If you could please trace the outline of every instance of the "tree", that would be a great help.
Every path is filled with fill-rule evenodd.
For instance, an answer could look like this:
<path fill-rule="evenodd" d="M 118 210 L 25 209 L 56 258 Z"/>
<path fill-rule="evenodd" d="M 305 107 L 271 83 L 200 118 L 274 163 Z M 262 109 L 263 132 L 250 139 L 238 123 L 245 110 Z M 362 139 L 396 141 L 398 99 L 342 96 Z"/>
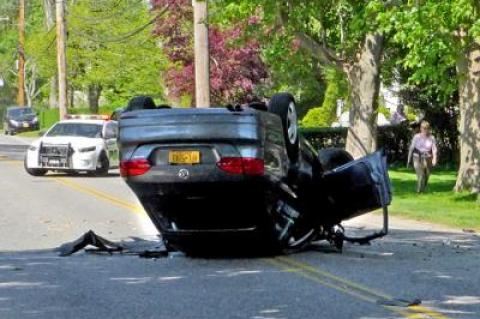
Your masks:
<path fill-rule="evenodd" d="M 97 112 L 101 94 L 113 100 L 128 100 L 132 95 L 147 94 L 157 97 L 163 97 L 163 86 L 160 80 L 160 72 L 165 66 L 165 59 L 160 49 L 152 36 L 153 23 L 162 12 L 154 14 L 150 12 L 146 2 L 140 1 L 116 0 L 102 1 L 88 0 L 76 2 L 69 8 L 69 28 L 68 59 L 71 70 L 70 74 L 72 85 L 77 88 L 81 88 L 86 91 L 91 112 Z"/>
<path fill-rule="evenodd" d="M 240 42 L 245 23 L 239 22 L 224 28 L 212 25 L 209 26 L 210 63 L 210 70 L 211 92 L 213 103 L 218 105 L 231 102 L 248 94 L 253 92 L 254 86 L 262 82 L 267 76 L 266 68 L 260 57 L 260 44 L 254 39 Z M 194 96 L 194 61 L 192 44 L 193 40 L 193 19 L 191 1 L 185 0 L 152 0 L 153 9 L 168 7 L 168 14 L 157 20 L 155 33 L 161 41 L 163 50 L 167 55 L 173 67 L 165 72 L 165 81 L 171 97 L 178 100 L 183 96 Z"/>
<path fill-rule="evenodd" d="M 371 152 L 376 149 L 376 116 L 382 59 L 385 42 L 385 38 L 377 22 L 378 14 L 391 9 L 391 3 L 378 0 L 364 2 L 344 0 L 340 1 L 328 0 L 303 1 L 299 0 L 290 0 L 274 1 L 268 0 L 246 1 L 236 1 L 226 0 L 220 1 L 220 5 L 227 5 L 226 12 L 235 12 L 229 16 L 244 19 L 250 16 L 259 15 L 263 23 L 270 32 L 271 37 L 291 37 L 292 48 L 297 46 L 324 67 L 332 68 L 344 73 L 348 81 L 350 89 L 350 125 L 347 141 L 347 148 L 356 158 Z"/>
<path fill-rule="evenodd" d="M 336 120 L 337 104 L 337 100 L 347 98 L 348 92 L 347 84 L 343 74 L 344 73 L 340 73 L 334 69 L 333 69 L 326 72 L 327 87 L 325 93 L 325 97 L 321 106 L 309 110 L 307 114 L 302 120 L 301 124 L 305 127 L 329 127 Z"/>
<path fill-rule="evenodd" d="M 17 90 L 16 71 L 16 63 L 18 52 L 18 31 L 17 27 L 18 13 L 18 2 L 14 1 L 0 1 L 0 16 L 3 20 L 0 20 L 0 77 L 5 85 L 2 89 L 0 86 L 0 103 L 10 104 L 14 104 L 14 96 Z"/>
<path fill-rule="evenodd" d="M 460 165 L 455 190 L 460 191 L 469 189 L 475 192 L 480 192 L 480 44 L 479 40 L 480 32 L 480 2 L 473 0 L 461 0 L 443 1 L 426 0 L 406 5 L 387 20 L 395 20 L 395 41 L 404 45 L 408 52 L 402 62 L 404 67 L 413 71 L 409 82 L 419 85 L 429 84 L 432 89 L 441 92 L 447 99 L 457 90 L 460 115 L 458 126 L 460 151 Z"/>

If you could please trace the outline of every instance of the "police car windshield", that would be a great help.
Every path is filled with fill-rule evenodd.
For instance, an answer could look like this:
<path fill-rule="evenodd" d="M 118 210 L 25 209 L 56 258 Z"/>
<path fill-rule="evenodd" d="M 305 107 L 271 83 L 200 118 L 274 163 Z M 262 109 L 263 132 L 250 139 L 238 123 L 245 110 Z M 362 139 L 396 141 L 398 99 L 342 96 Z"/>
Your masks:
<path fill-rule="evenodd" d="M 102 125 L 98 124 L 76 123 L 59 123 L 50 130 L 46 135 L 51 137 L 58 136 L 72 136 L 92 138 L 100 138 L 102 134 Z"/>
<path fill-rule="evenodd" d="M 9 109 L 7 112 L 8 116 L 16 118 L 30 115 L 35 115 L 35 113 L 33 109 L 31 108 L 16 108 L 12 109 Z"/>

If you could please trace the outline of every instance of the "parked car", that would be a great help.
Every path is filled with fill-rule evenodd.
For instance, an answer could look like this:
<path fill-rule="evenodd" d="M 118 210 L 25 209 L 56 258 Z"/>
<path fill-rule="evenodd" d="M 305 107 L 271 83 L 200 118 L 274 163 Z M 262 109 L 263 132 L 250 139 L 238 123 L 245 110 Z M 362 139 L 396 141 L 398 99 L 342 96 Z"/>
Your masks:
<path fill-rule="evenodd" d="M 39 122 L 37 114 L 32 108 L 26 107 L 7 107 L 3 116 L 4 122 L 4 133 L 7 135 L 12 135 L 21 132 L 30 131 L 34 131 L 39 129 Z"/>
<path fill-rule="evenodd" d="M 32 143 L 29 147 L 26 154 L 24 163 L 25 169 L 30 175 L 37 176 L 43 176 L 50 170 L 71 173 L 87 172 L 96 175 L 107 175 L 110 168 L 118 167 L 119 159 L 117 141 L 117 137 L 118 125 L 116 121 L 111 121 L 107 117 L 91 115 L 71 115 L 69 119 L 63 120 L 55 124 L 46 132 L 44 136 Z"/>
<path fill-rule="evenodd" d="M 294 97 L 287 93 L 273 95 L 268 105 L 255 102 L 248 107 L 234 106 L 204 109 L 137 109 L 122 113 L 119 123 L 120 173 L 136 195 L 160 233 L 167 247 L 193 254 L 214 250 L 246 249 L 252 251 L 259 248 L 277 252 L 290 252 L 302 249 L 314 240 L 325 239 L 340 248 L 345 240 L 364 242 L 387 234 L 387 208 L 391 198 L 385 158 L 378 152 L 356 161 L 342 149 L 314 150 L 299 132 Z M 383 207 L 385 222 L 382 231 L 363 238 L 346 237 L 340 224 L 343 220 Z"/>

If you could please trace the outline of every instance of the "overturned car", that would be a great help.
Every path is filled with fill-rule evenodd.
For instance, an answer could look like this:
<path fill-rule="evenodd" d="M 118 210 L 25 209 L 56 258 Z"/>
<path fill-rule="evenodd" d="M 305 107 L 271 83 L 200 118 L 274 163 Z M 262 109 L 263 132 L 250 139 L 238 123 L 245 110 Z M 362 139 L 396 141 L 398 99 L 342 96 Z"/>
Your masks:
<path fill-rule="evenodd" d="M 325 239 L 341 249 L 344 239 L 363 243 L 386 234 L 388 226 L 388 206 L 391 200 L 390 184 L 386 167 L 386 160 L 380 151 L 355 161 L 345 150 L 333 148 L 315 151 L 299 132 L 294 97 L 287 93 L 281 93 L 273 96 L 268 104 L 252 103 L 247 106 L 229 106 L 224 108 L 186 109 L 153 108 L 150 101 L 147 108 L 138 107 L 146 98 L 135 98 L 131 104 L 136 105 L 120 115 L 119 125 L 120 171 L 126 182 L 139 199 L 162 236 L 167 248 L 180 250 L 192 255 L 208 250 L 243 249 L 250 251 L 259 249 L 283 253 L 300 250 L 313 241 Z M 340 222 L 383 207 L 384 225 L 381 231 L 362 238 L 351 238 L 345 235 Z"/>

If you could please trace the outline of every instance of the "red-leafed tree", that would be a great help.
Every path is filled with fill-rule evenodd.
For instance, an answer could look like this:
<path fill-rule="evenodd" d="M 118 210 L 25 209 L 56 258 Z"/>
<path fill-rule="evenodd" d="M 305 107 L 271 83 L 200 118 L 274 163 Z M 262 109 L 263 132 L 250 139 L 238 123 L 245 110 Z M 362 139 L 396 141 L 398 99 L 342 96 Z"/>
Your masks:
<path fill-rule="evenodd" d="M 242 38 L 246 24 L 251 22 L 247 21 L 245 25 L 237 24 L 228 28 L 209 26 L 210 66 L 210 75 L 212 102 L 218 104 L 237 101 L 252 91 L 255 85 L 259 84 L 267 78 L 266 68 L 260 57 L 260 44 L 254 39 L 246 40 Z M 170 96 L 177 99 L 185 95 L 194 96 L 194 73 L 193 34 L 193 9 L 190 0 L 151 0 L 153 10 L 161 10 L 168 6 L 168 13 L 158 19 L 154 33 L 159 38 L 164 51 L 172 63 L 172 67 L 166 71 L 164 80 Z"/>

